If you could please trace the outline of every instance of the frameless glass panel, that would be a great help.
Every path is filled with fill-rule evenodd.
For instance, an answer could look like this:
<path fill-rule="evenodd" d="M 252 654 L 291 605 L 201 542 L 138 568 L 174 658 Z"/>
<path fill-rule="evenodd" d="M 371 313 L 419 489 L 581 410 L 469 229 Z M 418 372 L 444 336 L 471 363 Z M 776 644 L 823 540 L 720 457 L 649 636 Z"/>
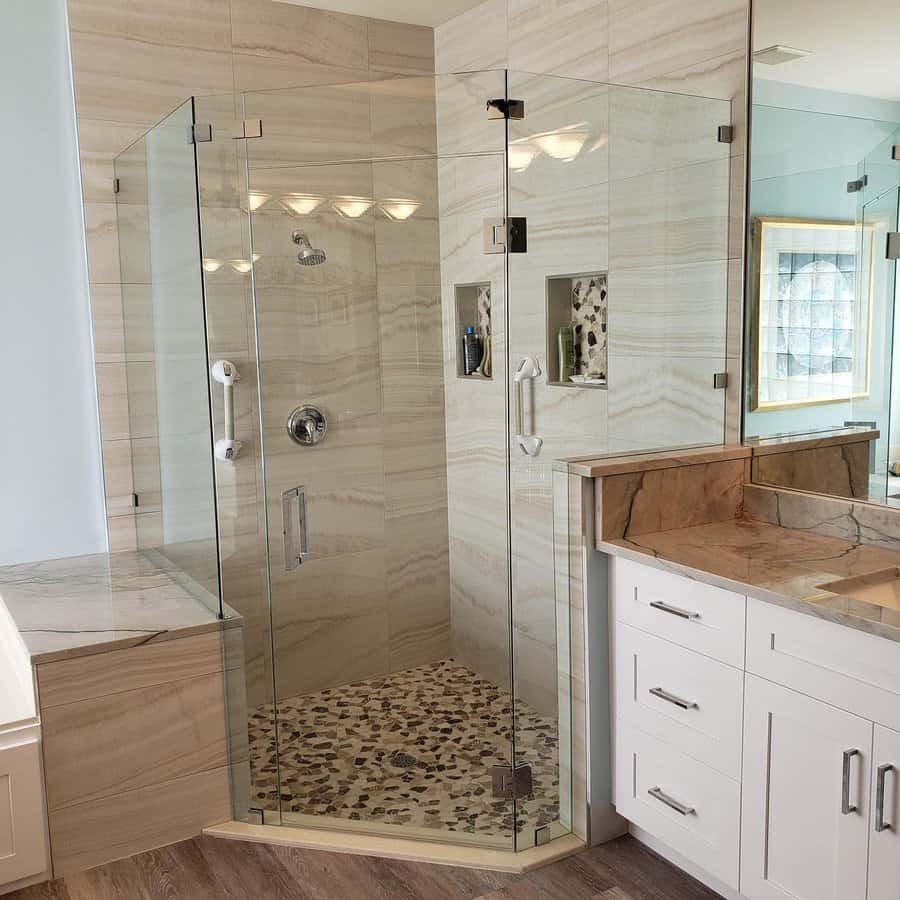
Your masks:
<path fill-rule="evenodd" d="M 138 548 L 175 572 L 184 585 L 217 612 L 221 612 L 211 449 L 210 414 L 206 368 L 204 307 L 200 268 L 196 174 L 193 147 L 185 138 L 194 116 L 190 101 L 180 107 L 114 161 L 118 181 L 117 210 L 128 392 L 129 434 L 131 441 Z"/>
<path fill-rule="evenodd" d="M 492 346 L 497 375 L 492 377 L 483 337 L 506 293 L 503 255 L 484 253 L 484 219 L 504 216 L 504 123 L 486 120 L 485 100 L 504 96 L 502 74 L 416 78 L 247 94 L 242 117 L 263 122 L 262 138 L 247 140 L 247 191 L 255 304 L 275 671 L 274 704 L 250 711 L 251 794 L 264 806 L 278 805 L 282 821 L 434 836 L 495 846 L 512 846 L 513 801 L 492 795 L 492 766 L 511 764 L 505 363 L 501 326 Z M 477 364 L 471 339 L 464 352 L 466 327 L 481 328 Z M 439 150 L 442 135 L 452 133 L 452 151 Z M 277 735 L 268 730 L 273 708 Z"/>

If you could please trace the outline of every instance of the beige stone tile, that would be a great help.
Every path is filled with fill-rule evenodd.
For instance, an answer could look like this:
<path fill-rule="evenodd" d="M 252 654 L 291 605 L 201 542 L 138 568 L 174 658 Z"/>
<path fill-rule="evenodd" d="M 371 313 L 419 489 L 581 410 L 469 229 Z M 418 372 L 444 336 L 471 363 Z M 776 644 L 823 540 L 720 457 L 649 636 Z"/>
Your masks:
<path fill-rule="evenodd" d="M 368 19 L 368 65 L 370 70 L 402 74 L 428 74 L 434 72 L 435 58 L 434 29 L 429 27 L 377 19 Z"/>
<path fill-rule="evenodd" d="M 617 84 L 638 84 L 660 75 L 681 70 L 701 60 L 717 58 L 741 49 L 745 44 L 748 25 L 748 0 L 706 0 L 687 6 L 678 0 L 656 0 L 638 5 L 629 0 L 609 0 L 610 38 L 610 81 Z"/>
<path fill-rule="evenodd" d="M 463 153 L 504 152 L 505 132 L 502 120 L 488 119 L 485 114 L 485 99 L 505 97 L 506 86 L 502 71 L 477 71 L 469 73 L 440 75 L 436 82 L 437 132 L 439 153 L 444 156 Z"/>
<path fill-rule="evenodd" d="M 726 354 L 726 332 L 728 277 L 728 260 L 617 270 L 609 286 L 616 299 L 609 307 L 609 350 L 612 355 L 681 356 L 709 357 Z"/>
<path fill-rule="evenodd" d="M 79 151 L 81 166 L 83 199 L 87 202 L 115 203 L 113 180 L 115 176 L 113 161 L 125 148 L 138 139 L 153 125 L 152 121 L 141 123 L 122 123 L 96 120 L 79 116 L 78 123 Z"/>
<path fill-rule="evenodd" d="M 742 155 L 732 156 L 731 163 L 729 198 L 729 224 L 728 243 L 729 257 L 733 259 L 743 258 L 745 251 L 745 244 L 746 178 L 746 157 Z"/>
<path fill-rule="evenodd" d="M 107 516 L 119 516 L 132 514 L 134 510 L 133 497 L 132 463 L 131 444 L 127 439 L 102 441 L 102 454 Z"/>
<path fill-rule="evenodd" d="M 101 434 L 102 441 L 124 440 L 130 438 L 129 427 L 128 402 L 126 367 L 121 363 L 100 363 L 95 366 Z"/>
<path fill-rule="evenodd" d="M 273 614 L 278 698 L 294 696 L 388 672 L 388 622 L 385 589 L 385 567 L 383 550 L 376 550 L 326 559 L 308 561 L 273 587 Z"/>
<path fill-rule="evenodd" d="M 92 284 L 90 290 L 92 328 L 95 362 L 100 363 L 124 362 L 125 351 L 123 317 L 121 287 L 115 284 Z"/>
<path fill-rule="evenodd" d="M 432 408 L 443 423 L 443 370 L 441 292 L 439 287 L 421 286 L 378 286 L 378 313 L 380 336 L 383 407 L 392 414 L 396 412 L 415 412 L 423 414 Z M 404 380 L 410 378 L 416 380 L 409 386 L 414 396 L 407 395 Z"/>
<path fill-rule="evenodd" d="M 85 32 L 119 38 L 133 38 L 148 44 L 189 47 L 229 51 L 231 44 L 229 0 L 160 0 L 149 6 L 139 0 L 122 0 L 112 5 L 100 0 L 68 0 L 69 27 L 72 31 Z"/>
<path fill-rule="evenodd" d="M 157 406 L 156 377 L 155 365 L 151 362 L 128 362 L 125 367 L 127 382 L 127 397 L 129 432 L 133 438 L 153 437 L 159 433 L 159 424 Z"/>
<path fill-rule="evenodd" d="M 434 77 L 394 78 L 369 83 L 371 125 L 372 131 L 372 155 L 377 158 L 435 155 L 437 145 L 435 87 Z"/>
<path fill-rule="evenodd" d="M 300 88 L 315 90 L 317 86 L 324 85 L 356 83 L 368 81 L 371 76 L 367 69 L 334 66 L 323 63 L 301 61 L 292 57 L 259 55 L 254 53 L 234 52 L 233 57 L 235 90 L 245 92 L 270 91 Z"/>
<path fill-rule="evenodd" d="M 162 547 L 164 543 L 162 516 L 160 511 L 145 513 L 137 513 L 134 518 L 136 537 L 136 545 L 138 549 L 152 549 Z"/>
<path fill-rule="evenodd" d="M 607 0 L 509 0 L 508 11 L 509 69 L 603 82 L 607 81 L 609 69 L 608 41 L 609 29 Z"/>
<path fill-rule="evenodd" d="M 301 63 L 315 63 L 338 67 L 364 69 L 368 67 L 367 19 L 360 17 L 286 3 L 274 3 L 269 0 L 231 0 L 232 48 L 238 52 L 283 59 Z"/>
<path fill-rule="evenodd" d="M 157 437 L 151 438 L 136 438 L 131 441 L 130 463 L 132 468 L 134 492 L 138 495 L 138 504 L 137 511 L 142 514 L 161 510 L 161 488 L 159 446 Z"/>
<path fill-rule="evenodd" d="M 116 552 L 124 550 L 133 550 L 137 548 L 137 541 L 135 525 L 135 519 L 133 515 L 107 517 L 107 524 L 109 547 L 110 552 Z"/>
<path fill-rule="evenodd" d="M 205 305 L 207 336 L 207 344 L 210 356 L 214 358 L 229 358 L 251 352 L 252 346 L 248 329 L 248 314 L 252 319 L 252 301 L 249 284 L 245 283 L 215 284 L 214 274 L 205 273 Z"/>
<path fill-rule="evenodd" d="M 721 56 L 703 59 L 689 64 L 678 70 L 654 76 L 640 83 L 639 87 L 672 93 L 687 94 L 693 96 L 735 101 L 743 94 L 747 73 L 747 60 L 745 47 L 736 48 Z"/>
<path fill-rule="evenodd" d="M 71 40 L 77 112 L 79 117 L 124 123 L 144 124 L 148 121 L 158 121 L 193 95 L 231 93 L 233 84 L 231 54 L 226 51 L 149 43 L 136 38 L 119 37 L 73 30 Z M 110 79 L 111 71 L 117 75 Z"/>
<path fill-rule="evenodd" d="M 88 260 L 88 270 L 91 283 L 120 283 L 117 211 L 114 203 L 90 203 L 85 204 L 84 210 Z"/>
<path fill-rule="evenodd" d="M 435 68 L 438 73 L 453 73 L 505 67 L 507 63 L 507 0 L 487 0 L 435 28 Z"/>
<path fill-rule="evenodd" d="M 126 362 L 153 361 L 155 348 L 153 286 L 148 283 L 131 283 L 118 286 L 122 300 L 122 311 Z"/>

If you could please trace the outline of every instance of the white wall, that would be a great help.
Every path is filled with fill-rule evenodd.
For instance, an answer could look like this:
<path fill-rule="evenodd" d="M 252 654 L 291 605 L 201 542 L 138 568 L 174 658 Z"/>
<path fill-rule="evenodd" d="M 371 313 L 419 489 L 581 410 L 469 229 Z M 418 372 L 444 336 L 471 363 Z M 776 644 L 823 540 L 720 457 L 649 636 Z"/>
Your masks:
<path fill-rule="evenodd" d="M 101 465 L 76 140 L 64 0 L 4 0 L 0 8 L 0 115 L 4 124 L 0 161 L 3 183 L 3 213 L 0 217 L 0 257 L 3 275 L 0 312 L 0 565 L 105 551 L 106 542 Z"/>

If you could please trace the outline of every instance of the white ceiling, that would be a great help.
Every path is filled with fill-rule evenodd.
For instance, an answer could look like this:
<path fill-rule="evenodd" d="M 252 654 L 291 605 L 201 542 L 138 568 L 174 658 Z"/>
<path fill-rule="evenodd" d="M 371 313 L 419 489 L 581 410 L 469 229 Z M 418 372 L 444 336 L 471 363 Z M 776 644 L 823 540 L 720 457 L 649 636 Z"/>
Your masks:
<path fill-rule="evenodd" d="M 754 49 L 761 49 L 777 44 L 812 51 L 810 56 L 775 66 L 755 65 L 754 76 L 830 90 L 900 101 L 900 18 L 897 0 L 756 0 L 754 7 Z"/>
<path fill-rule="evenodd" d="M 276 2 L 286 2 L 326 10 L 433 27 L 441 24 L 461 13 L 480 4 L 483 0 L 402 0 L 311 0 L 276 0 Z"/>

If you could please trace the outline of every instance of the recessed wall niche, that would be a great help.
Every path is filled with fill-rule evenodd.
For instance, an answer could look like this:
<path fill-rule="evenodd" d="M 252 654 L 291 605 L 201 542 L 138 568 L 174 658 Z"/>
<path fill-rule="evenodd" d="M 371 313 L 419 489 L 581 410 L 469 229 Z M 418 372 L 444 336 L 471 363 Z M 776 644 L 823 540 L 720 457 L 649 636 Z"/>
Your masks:
<path fill-rule="evenodd" d="M 461 378 L 476 379 L 492 379 L 491 314 L 491 282 L 455 285 L 456 329 L 456 344 L 457 376 Z M 469 348 L 467 353 L 466 344 L 467 339 Z M 466 334 L 471 327 L 471 335 Z"/>
<path fill-rule="evenodd" d="M 550 276 L 546 280 L 547 312 L 547 339 L 548 383 L 557 386 L 606 389 L 608 370 L 608 337 L 607 333 L 608 277 L 606 272 L 595 272 L 590 274 Z"/>

